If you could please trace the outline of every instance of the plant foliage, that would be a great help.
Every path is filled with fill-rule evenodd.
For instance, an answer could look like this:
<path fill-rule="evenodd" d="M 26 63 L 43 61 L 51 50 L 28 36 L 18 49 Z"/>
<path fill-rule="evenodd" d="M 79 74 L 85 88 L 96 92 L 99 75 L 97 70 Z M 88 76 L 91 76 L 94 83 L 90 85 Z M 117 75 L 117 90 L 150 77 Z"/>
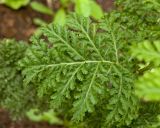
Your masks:
<path fill-rule="evenodd" d="M 132 46 L 132 53 L 139 61 L 143 61 L 148 64 L 142 67 L 144 68 L 139 69 L 141 70 L 145 69 L 144 75 L 140 77 L 136 83 L 136 94 L 141 98 L 146 101 L 153 101 L 157 104 L 152 106 L 152 116 L 150 114 L 150 118 L 151 116 L 152 118 L 152 122 L 154 118 L 154 122 L 150 123 L 151 119 L 148 123 L 149 125 L 149 127 L 156 128 L 160 126 L 160 120 L 156 119 L 156 118 L 160 113 L 159 111 L 160 107 L 159 101 L 160 99 L 160 79 L 159 81 L 160 73 L 160 67 L 159 69 L 160 61 L 159 57 L 160 55 L 160 42 L 158 41 L 152 41 L 154 42 L 149 41 L 145 41 L 141 43 L 140 43 L 137 45 Z M 156 100 L 157 102 L 157 103 L 155 102 Z"/>
<path fill-rule="evenodd" d="M 54 111 L 52 110 L 50 110 L 46 112 L 40 113 L 41 112 L 37 109 L 32 109 L 28 111 L 27 114 L 26 114 L 29 119 L 36 122 L 40 122 L 44 121 L 50 123 L 51 125 L 55 124 L 56 125 L 62 125 L 63 123 L 56 115 Z"/>
<path fill-rule="evenodd" d="M 144 73 L 143 77 L 140 78 L 137 83 L 137 94 L 141 97 L 142 97 L 146 100 L 160 100 L 160 79 L 159 81 L 160 75 L 160 67 L 159 69 L 160 61 L 160 41 L 148 42 L 150 41 L 144 41 L 143 43 L 139 43 L 137 47 L 136 45 L 136 50 L 134 45 L 134 47 L 132 47 L 132 51 L 133 55 L 137 57 L 140 61 L 145 61 L 147 63 L 151 63 L 153 64 L 152 68 Z"/>
<path fill-rule="evenodd" d="M 11 8 L 16 10 L 23 6 L 25 6 L 31 1 L 29 0 L 0 0 L 0 4 L 4 4 L 10 7 Z"/>
<path fill-rule="evenodd" d="M 40 101 L 35 95 L 36 90 L 32 88 L 34 87 L 31 85 L 28 87 L 24 87 L 23 84 L 23 78 L 21 74 L 21 71 L 18 65 L 18 61 L 24 57 L 25 50 L 27 49 L 28 45 L 27 45 L 23 42 L 22 41 L 18 42 L 14 40 L 10 39 L 5 39 L 0 41 L 0 86 L 0 107 L 1 107 L 5 108 L 11 112 L 13 117 L 19 118 L 22 116 L 24 116 L 24 113 L 33 106 L 37 107 L 36 106 L 38 100 L 40 103 Z"/>
<path fill-rule="evenodd" d="M 85 18 L 74 14 L 69 17 L 67 27 L 62 27 L 51 24 L 46 28 L 43 28 L 43 33 L 47 40 L 45 40 L 42 38 L 33 37 L 32 40 L 33 44 L 27 51 L 24 59 L 20 63 L 21 67 L 23 67 L 24 83 L 27 84 L 31 83 L 37 85 L 39 89 L 38 95 L 43 96 L 49 93 L 50 105 L 56 109 L 63 108 L 63 105 L 70 104 L 69 110 L 72 116 L 72 120 L 76 122 L 83 121 L 86 114 L 96 112 L 95 107 L 96 105 L 101 103 L 104 99 L 107 107 L 108 114 L 106 116 L 107 124 L 108 126 L 117 125 L 127 125 L 136 117 L 137 107 L 137 102 L 134 96 L 133 83 L 133 77 L 130 70 L 126 67 L 128 63 L 128 59 L 125 50 L 123 50 L 124 44 L 119 42 L 119 40 L 123 40 L 122 36 L 117 36 L 117 34 L 124 31 L 119 24 L 112 24 L 111 19 L 107 19 L 101 24 L 96 23 L 92 22 L 89 18 Z M 105 29 L 100 31 L 104 32 L 97 32 L 102 28 L 100 27 L 106 25 Z"/>
<path fill-rule="evenodd" d="M 111 12 L 107 13 L 103 19 L 98 21 L 75 14 L 68 16 L 66 26 L 59 26 L 55 24 L 51 24 L 41 28 L 42 36 L 33 36 L 31 40 L 32 44 L 28 47 L 17 44 L 10 40 L 10 44 L 4 43 L 0 45 L 4 50 L 0 51 L 1 65 L 0 69 L 3 73 L 0 73 L 1 93 L 1 106 L 6 106 L 10 109 L 15 107 L 20 110 L 35 108 L 40 108 L 40 110 L 45 111 L 52 109 L 66 120 L 70 120 L 75 127 L 90 128 L 149 128 L 156 127 L 158 121 L 157 117 L 160 112 L 160 107 L 159 102 L 153 102 L 149 100 L 157 101 L 159 98 L 158 89 L 159 91 L 159 54 L 160 50 L 159 41 L 160 33 L 159 25 L 160 23 L 159 4 L 158 0 L 151 1 L 147 0 L 116 0 L 116 9 Z M 136 94 L 141 97 L 140 101 L 136 98 L 134 83 L 136 78 L 143 74 L 136 83 Z M 132 54 L 140 60 L 140 64 L 129 54 L 130 45 L 132 45 Z M 17 90 L 8 92 L 8 88 Z M 3 78 L 10 78 L 5 83 Z M 19 75 L 20 81 L 16 80 Z M 137 67 L 141 64 L 141 68 Z M 15 96 L 10 96 L 11 93 Z M 13 102 L 18 100 L 20 102 Z M 15 83 L 11 83 L 15 80 Z M 18 86 L 13 86 L 13 84 Z M 5 100 L 9 97 L 7 101 Z"/>
<path fill-rule="evenodd" d="M 17 61 L 21 59 L 23 57 L 26 47 L 23 42 L 17 43 L 16 41 L 12 40 L 2 40 L 0 43 L 0 80 L 0 98 L 1 96 L 0 104 L 1 106 L 5 105 L 3 106 L 9 107 L 11 104 L 11 107 L 17 107 L 17 104 L 13 102 L 17 102 L 19 99 L 19 98 L 23 96 L 22 83 L 22 77 L 18 68 Z"/>
<path fill-rule="evenodd" d="M 55 10 L 52 10 L 52 5 L 57 4 L 52 1 L 48 1 L 48 6 L 45 5 L 40 2 L 38 2 L 34 1 L 30 3 L 32 9 L 41 13 L 49 15 L 54 16 L 54 23 L 58 24 L 59 25 L 65 25 L 66 21 L 67 14 L 74 10 L 76 13 L 85 17 L 87 17 L 91 16 L 97 20 L 103 17 L 103 11 L 99 4 L 94 0 L 60 0 L 58 1 L 60 6 L 56 12 L 55 14 Z M 73 6 L 73 10 L 72 11 L 71 6 Z M 39 23 L 38 25 L 40 25 Z M 51 7 L 48 7 L 49 6 Z"/>

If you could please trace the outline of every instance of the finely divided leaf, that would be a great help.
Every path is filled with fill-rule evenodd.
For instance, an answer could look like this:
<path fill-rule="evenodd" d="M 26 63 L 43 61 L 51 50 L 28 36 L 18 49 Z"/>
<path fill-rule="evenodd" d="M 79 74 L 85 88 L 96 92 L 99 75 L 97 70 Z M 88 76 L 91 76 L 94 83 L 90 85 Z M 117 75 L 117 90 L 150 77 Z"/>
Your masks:
<path fill-rule="evenodd" d="M 132 82 L 132 78 L 129 78 L 129 73 L 128 69 L 123 66 L 127 60 L 127 56 L 121 57 L 125 51 L 122 50 L 122 44 L 117 42 L 120 40 L 119 36 L 116 40 L 116 32 L 106 32 L 104 28 L 104 30 L 100 30 L 99 23 L 94 23 L 90 18 L 86 18 L 73 14 L 68 18 L 67 22 L 67 26 L 58 26 L 54 24 L 50 24 L 47 28 L 42 28 L 43 33 L 43 37 L 40 38 L 36 37 L 32 38 L 33 43 L 26 53 L 26 57 L 19 63 L 23 69 L 23 74 L 25 78 L 25 84 L 32 83 L 38 86 L 40 96 L 50 95 L 50 105 L 56 109 L 63 108 L 65 105 L 70 104 L 70 108 L 72 115 L 72 120 L 77 121 L 82 121 L 87 113 L 95 112 L 95 106 L 101 102 L 100 97 L 104 97 L 107 90 L 110 95 L 110 99 L 104 99 L 113 105 L 113 108 L 118 105 L 118 107 L 123 107 L 123 110 L 118 109 L 114 110 L 109 110 L 112 114 L 112 118 L 108 120 L 113 120 L 113 122 L 118 122 L 117 113 L 120 113 L 120 117 L 124 120 L 131 116 L 128 120 L 132 120 L 135 116 L 133 110 L 126 102 L 130 100 L 132 101 L 132 97 L 133 93 L 127 94 L 126 90 L 127 91 L 131 92 L 133 84 Z M 113 88 L 108 89 L 107 85 L 111 82 L 113 84 Z M 109 93 L 115 91 L 115 99 L 112 100 L 112 95 Z M 132 105 L 136 106 L 133 101 L 129 104 L 134 108 Z M 121 50 L 121 56 L 117 53 Z M 121 72 L 125 71 L 125 75 Z M 112 103 L 116 98 L 116 101 L 112 104 Z M 125 116 L 124 113 L 129 113 Z M 121 60 L 123 63 L 121 66 Z"/>
<path fill-rule="evenodd" d="M 160 63 L 160 41 L 148 42 L 150 41 L 145 41 L 141 43 L 140 43 L 136 46 L 132 46 L 132 50 L 131 48 L 133 56 L 135 56 L 140 60 L 142 61 L 143 60 L 146 62 L 152 62 L 156 65 L 159 65 Z"/>

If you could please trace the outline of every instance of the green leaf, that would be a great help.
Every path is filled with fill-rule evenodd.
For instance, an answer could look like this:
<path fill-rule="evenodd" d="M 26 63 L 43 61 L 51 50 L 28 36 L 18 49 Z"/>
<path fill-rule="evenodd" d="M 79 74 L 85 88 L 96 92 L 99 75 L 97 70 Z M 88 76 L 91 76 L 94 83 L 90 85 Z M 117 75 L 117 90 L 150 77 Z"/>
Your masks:
<path fill-rule="evenodd" d="M 47 23 L 43 20 L 39 18 L 34 18 L 33 21 L 35 25 L 42 26 L 47 25 Z"/>
<path fill-rule="evenodd" d="M 148 62 L 152 62 L 156 65 L 160 65 L 160 41 L 148 42 L 150 41 L 145 41 L 141 43 L 137 43 L 139 44 L 137 45 L 132 46 L 131 51 L 133 56 L 135 56 L 138 60 L 143 61 L 143 59 L 146 63 Z"/>
<path fill-rule="evenodd" d="M 0 85 L 0 107 L 3 108 L 4 108 L 10 112 L 12 117 L 16 117 L 21 118 L 19 117 L 24 116 L 24 112 L 34 104 L 35 104 L 34 98 L 35 94 L 33 88 L 32 91 L 30 89 L 33 87 L 29 86 L 25 88 L 24 89 L 23 82 L 23 78 L 20 69 L 18 65 L 18 61 L 22 59 L 24 56 L 24 54 L 28 46 L 27 43 L 20 41 L 16 41 L 12 39 L 6 39 L 0 41 Z"/>
<path fill-rule="evenodd" d="M 18 9 L 23 6 L 25 6 L 31 1 L 29 0 L 1 0 L 0 3 L 4 4 L 12 8 L 13 9 L 17 10 Z"/>
<path fill-rule="evenodd" d="M 75 3 L 75 9 L 76 13 L 81 15 L 85 17 L 89 17 L 91 13 L 91 11 L 90 0 L 76 0 Z"/>
<path fill-rule="evenodd" d="M 146 0 L 142 1 L 145 2 L 143 3 L 147 5 L 147 7 L 152 8 L 153 8 L 159 12 L 160 12 L 160 1 L 156 0 Z"/>
<path fill-rule="evenodd" d="M 104 92 L 107 92 L 109 97 L 106 98 L 105 101 L 107 105 L 107 110 L 108 113 L 104 120 L 106 119 L 108 123 L 107 126 L 115 124 L 124 125 L 132 120 L 136 117 L 135 111 L 137 110 L 135 98 L 133 92 L 133 78 L 128 67 L 126 69 L 126 64 L 128 64 L 128 58 L 126 54 L 123 57 L 116 53 L 119 51 L 126 53 L 122 45 L 124 44 L 118 41 L 122 38 L 115 36 L 120 33 L 123 34 L 124 30 L 120 26 L 119 24 L 112 24 L 111 20 L 107 17 L 103 24 L 107 30 L 103 29 L 105 31 L 99 32 L 97 31 L 101 28 L 102 24 L 92 22 L 91 18 L 87 18 L 77 15 L 73 14 L 67 18 L 67 26 L 60 26 L 55 24 L 51 24 L 46 27 L 43 27 L 42 30 L 43 35 L 39 37 L 34 36 L 32 39 L 33 45 L 26 51 L 26 57 L 20 62 L 20 66 L 23 68 L 24 82 L 26 84 L 32 83 L 39 88 L 38 93 L 39 96 L 43 97 L 47 94 L 49 99 L 51 99 L 50 104 L 55 110 L 64 109 L 64 106 L 71 106 L 66 110 L 69 111 L 74 122 L 78 122 L 83 121 L 86 116 L 96 112 L 95 108 L 98 103 L 101 103 L 101 97 L 106 97 L 107 94 Z M 110 83 L 114 86 L 109 89 L 106 83 Z M 108 109 L 109 105 L 112 109 Z M 119 110 L 123 108 L 123 112 Z M 116 92 L 113 95 L 112 92 Z M 45 40 L 42 38 L 45 37 Z"/>
<path fill-rule="evenodd" d="M 53 15 L 53 12 L 50 8 L 39 2 L 34 1 L 30 3 L 32 9 L 38 12 L 49 15 Z"/>
<path fill-rule="evenodd" d="M 66 14 L 64 9 L 59 9 L 57 13 L 55 14 L 54 21 L 55 24 L 62 25 L 63 26 L 66 22 Z"/>
<path fill-rule="evenodd" d="M 103 11 L 100 5 L 99 5 L 94 1 L 90 1 L 91 11 L 91 16 L 92 16 L 97 19 L 99 19 L 103 17 Z"/>
<path fill-rule="evenodd" d="M 40 122 L 44 121 L 49 123 L 53 125 L 53 124 L 56 125 L 61 125 L 64 123 L 57 117 L 56 116 L 56 115 L 54 111 L 52 110 L 50 110 L 46 112 L 40 113 L 41 112 L 37 109 L 33 109 L 29 110 L 26 114 L 28 118 L 32 121 L 36 122 Z"/>
<path fill-rule="evenodd" d="M 140 97 L 147 101 L 159 101 L 160 99 L 160 78 L 159 80 L 160 76 L 160 69 L 158 68 L 156 69 L 152 69 L 152 70 L 147 72 L 141 77 L 139 79 L 136 84 L 136 94 Z"/>
<path fill-rule="evenodd" d="M 37 109 L 32 109 L 26 113 L 27 117 L 31 120 L 36 122 L 40 122 L 41 120 L 41 116 L 39 115 L 34 114 L 40 111 Z"/>
<path fill-rule="evenodd" d="M 61 4 L 64 6 L 68 4 L 69 1 L 70 3 L 70 0 L 60 0 Z"/>

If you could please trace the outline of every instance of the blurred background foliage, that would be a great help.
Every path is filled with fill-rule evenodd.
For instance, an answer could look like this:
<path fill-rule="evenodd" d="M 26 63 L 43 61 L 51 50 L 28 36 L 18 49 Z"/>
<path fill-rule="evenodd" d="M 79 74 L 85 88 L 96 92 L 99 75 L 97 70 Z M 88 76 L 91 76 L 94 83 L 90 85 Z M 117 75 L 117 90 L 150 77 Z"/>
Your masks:
<path fill-rule="evenodd" d="M 30 5 L 32 9 L 36 11 L 44 14 L 53 16 L 54 17 L 53 20 L 56 24 L 63 25 L 64 25 L 66 21 L 66 17 L 68 13 L 69 13 L 71 9 L 75 12 L 84 16 L 87 17 L 91 16 L 96 19 L 100 19 L 103 15 L 103 11 L 100 5 L 94 0 L 59 0 L 61 6 L 55 13 L 54 11 L 52 7 L 53 7 L 53 1 L 55 0 L 46 0 L 47 5 L 44 4 L 39 1 L 25 0 L 0 0 L 0 3 L 3 4 L 4 4 L 13 9 L 16 10 L 20 9 L 20 8 L 29 4 Z M 34 22 L 39 25 L 44 25 L 45 23 L 46 22 L 41 20 L 43 19 L 35 19 Z"/>

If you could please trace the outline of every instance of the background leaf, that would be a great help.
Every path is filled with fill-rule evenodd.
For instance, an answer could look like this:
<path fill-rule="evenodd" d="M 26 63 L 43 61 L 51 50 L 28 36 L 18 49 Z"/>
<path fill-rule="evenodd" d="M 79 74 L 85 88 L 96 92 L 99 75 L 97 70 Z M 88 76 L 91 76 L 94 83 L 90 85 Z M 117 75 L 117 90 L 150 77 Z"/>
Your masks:
<path fill-rule="evenodd" d="M 58 10 L 58 11 L 55 15 L 54 19 L 54 23 L 59 24 L 57 25 L 62 25 L 63 26 L 66 22 L 66 14 L 64 9 L 62 9 Z"/>
<path fill-rule="evenodd" d="M 76 0 L 75 3 L 75 9 L 76 13 L 77 13 L 84 16 L 85 17 L 86 17 L 90 16 L 91 12 L 91 9 L 90 0 Z"/>
<path fill-rule="evenodd" d="M 156 69 L 152 69 L 152 70 L 147 72 L 141 77 L 139 79 L 136 84 L 136 94 L 140 97 L 147 101 L 159 101 L 160 99 L 160 78 L 159 80 L 160 76 L 160 69 L 158 68 Z"/>
<path fill-rule="evenodd" d="M 100 5 L 99 5 L 94 1 L 90 1 L 91 11 L 91 16 L 92 16 L 97 19 L 98 19 L 102 18 L 103 15 L 103 11 Z"/>
<path fill-rule="evenodd" d="M 12 8 L 13 9 L 17 10 L 18 9 L 23 6 L 25 6 L 31 1 L 29 0 L 0 0 L 0 3 L 4 4 Z"/>
<path fill-rule="evenodd" d="M 34 1 L 30 3 L 32 9 L 38 12 L 49 15 L 53 15 L 53 12 L 50 8 L 39 2 Z"/>
<path fill-rule="evenodd" d="M 148 62 L 153 63 L 157 66 L 158 65 L 160 65 L 160 41 L 155 41 L 151 42 L 149 41 L 145 41 L 141 43 L 139 43 L 137 44 L 132 46 L 131 51 L 133 56 L 137 58 L 138 60 L 143 61 L 143 59 L 146 63 Z"/>

